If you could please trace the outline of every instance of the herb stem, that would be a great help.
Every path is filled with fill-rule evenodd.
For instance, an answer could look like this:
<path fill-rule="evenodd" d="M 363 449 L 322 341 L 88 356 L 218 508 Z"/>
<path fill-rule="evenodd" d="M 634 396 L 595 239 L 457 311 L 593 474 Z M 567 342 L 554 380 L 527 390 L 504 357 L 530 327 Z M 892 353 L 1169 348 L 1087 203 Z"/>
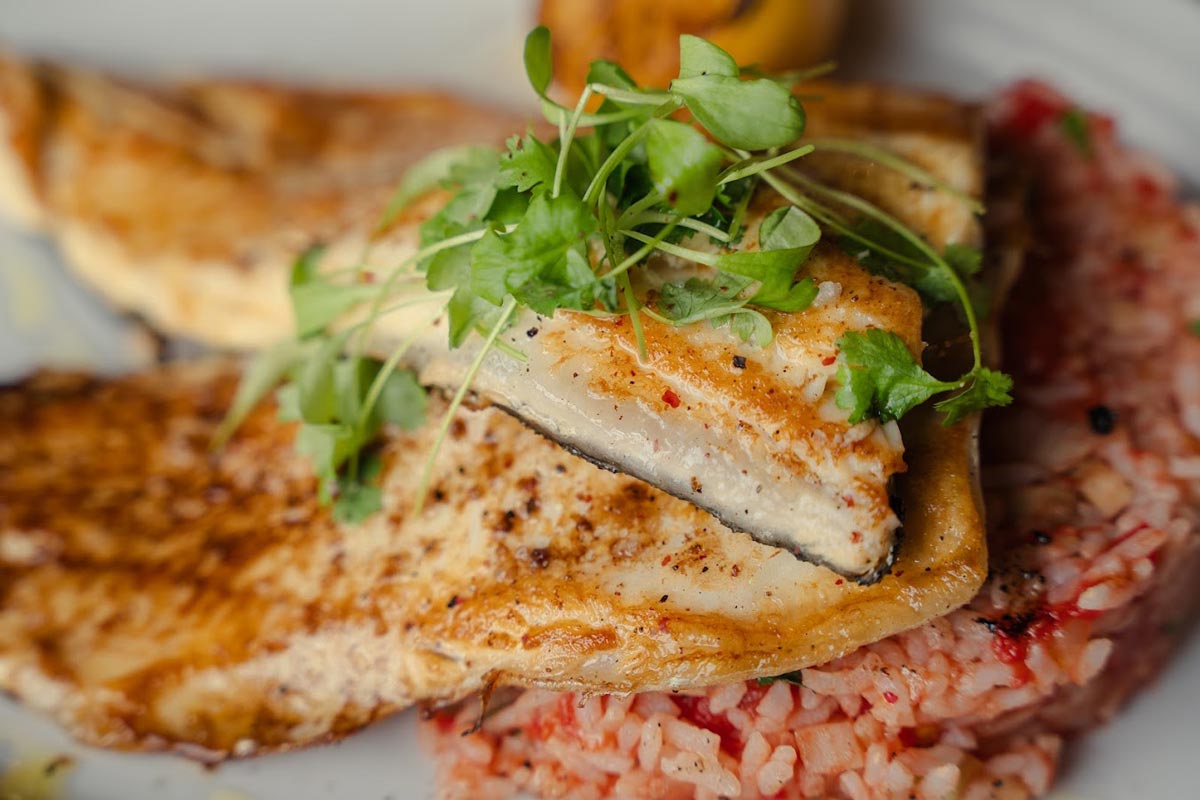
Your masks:
<path fill-rule="evenodd" d="M 640 316 L 640 304 L 634 295 L 632 283 L 628 272 L 622 272 L 619 277 L 620 282 L 635 338 L 637 344 L 639 364 L 645 364 L 647 357 L 647 352 L 644 332 Z"/>
<path fill-rule="evenodd" d="M 661 193 L 655 192 L 651 192 L 628 206 L 618 218 L 616 223 L 617 227 L 629 227 L 626 223 L 627 219 L 637 215 L 649 208 L 664 201 L 664 197 Z"/>
<path fill-rule="evenodd" d="M 906 177 L 924 186 L 938 190 L 960 201 L 976 214 L 984 214 L 985 208 L 981 202 L 907 159 L 871 142 L 839 137 L 827 137 L 807 139 L 807 144 L 821 151 L 838 152 L 873 161 Z"/>
<path fill-rule="evenodd" d="M 580 97 L 565 129 L 560 135 L 560 152 L 556 167 L 552 191 L 552 197 L 558 197 L 561 191 L 562 182 L 566 169 L 571 147 L 580 118 L 593 91 L 590 86 L 585 88 Z"/>
<path fill-rule="evenodd" d="M 621 223 L 623 227 L 632 228 L 648 223 L 656 223 L 665 224 L 674 223 L 681 227 L 705 234 L 716 240 L 727 244 L 731 240 L 729 234 L 714 226 L 691 217 L 680 218 L 662 212 L 647 212 L 635 216 Z"/>
<path fill-rule="evenodd" d="M 663 230 L 653 238 L 632 230 L 621 230 L 624 235 L 647 244 L 648 246 L 681 258 L 714 268 L 718 268 L 718 257 L 714 254 L 682 247 L 661 240 L 665 237 Z"/>
<path fill-rule="evenodd" d="M 677 221 L 672 221 L 668 224 L 663 226 L 654 237 L 649 237 L 630 230 L 622 230 L 621 233 L 644 243 L 644 245 L 608 272 L 601 276 L 600 280 L 606 279 L 625 274 L 628 270 L 650 254 L 655 248 L 663 248 L 663 241 L 677 225 Z M 682 248 L 677 248 L 681 251 L 688 252 Z"/>
<path fill-rule="evenodd" d="M 653 122 L 668 116 L 679 108 L 680 102 L 674 98 L 654 110 L 651 117 L 632 131 L 613 150 L 597 172 L 588 187 L 583 198 L 584 205 L 589 205 L 596 202 L 610 175 L 629 154 L 642 138 L 647 135 Z"/>
<path fill-rule="evenodd" d="M 788 163 L 811 153 L 816 149 L 812 144 L 806 144 L 784 153 L 770 157 L 754 157 L 742 160 L 729 167 L 718 179 L 718 185 L 723 185 L 752 176 Z"/>
<path fill-rule="evenodd" d="M 792 169 L 789 176 L 812 193 L 821 195 L 855 210 L 887 226 L 926 256 L 935 267 L 941 270 L 953 289 L 962 307 L 969 329 L 973 355 L 974 371 L 980 369 L 983 365 L 979 327 L 973 304 L 965 286 L 957 272 L 921 237 L 917 235 L 901 222 L 871 203 L 853 194 L 839 190 L 832 189 Z"/>
<path fill-rule="evenodd" d="M 413 517 L 421 513 L 432 476 L 433 467 L 438 453 L 445 440 L 454 417 L 461 405 L 487 355 L 516 309 L 516 300 L 510 295 L 506 299 L 499 318 L 489 332 L 479 352 L 470 365 L 460 385 L 456 391 L 440 423 L 434 443 L 424 465 L 412 513 Z"/>
<path fill-rule="evenodd" d="M 364 399 L 356 426 L 360 429 L 364 429 L 390 375 L 395 369 L 401 359 L 420 335 L 422 331 L 418 331 L 404 340 L 393 350 L 376 375 Z"/>
<path fill-rule="evenodd" d="M 736 241 L 740 235 L 742 226 L 749 204 L 757 189 L 760 176 L 751 177 L 750 182 L 738 203 L 731 218 L 728 231 L 729 241 Z"/>
<path fill-rule="evenodd" d="M 592 83 L 587 86 L 585 90 L 601 94 L 613 101 L 629 105 L 658 106 L 672 99 L 672 95 L 667 92 L 646 92 L 629 90 L 598 83 Z"/>
<path fill-rule="evenodd" d="M 833 209 L 798 191 L 784 180 L 766 171 L 760 176 L 784 198 L 839 234 L 875 251 L 899 263 L 918 268 L 926 268 L 930 265 L 893 250 L 866 237 L 852 228 L 848 221 Z"/>
<path fill-rule="evenodd" d="M 579 124 L 586 126 L 599 126 L 641 117 L 645 116 L 645 108 L 639 107 L 610 112 L 591 114 L 585 113 L 581 115 Z M 557 124 L 560 116 L 570 112 L 566 108 L 547 99 L 542 99 L 542 110 L 544 118 L 549 122 Z"/>

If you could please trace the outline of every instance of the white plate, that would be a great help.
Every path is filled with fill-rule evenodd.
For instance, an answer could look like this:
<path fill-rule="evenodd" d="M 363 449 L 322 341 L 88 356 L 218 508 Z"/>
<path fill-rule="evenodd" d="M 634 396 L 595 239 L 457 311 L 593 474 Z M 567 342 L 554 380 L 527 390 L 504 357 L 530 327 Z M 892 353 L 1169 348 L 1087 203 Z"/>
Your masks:
<path fill-rule="evenodd" d="M 424 2 L 253 0 L 212 0 L 202 3 L 127 0 L 18 2 L 1 0 L 0 40 L 30 51 L 130 70 L 197 74 L 215 72 L 382 85 L 437 85 L 515 103 L 527 99 L 519 55 L 521 38 L 533 19 L 530 0 L 428 0 Z M 1200 44 L 1200 1 L 1090 0 L 908 0 L 859 0 L 844 73 L 938 87 L 977 97 L 1015 77 L 1034 75 L 1051 79 L 1090 105 L 1116 113 L 1128 137 L 1165 158 L 1193 187 L 1200 186 Z M 79 748 L 47 721 L 0 700 L 0 760 L 24 754 L 71 753 L 79 762 L 69 779 L 69 797 L 86 800 L 250 798 L 408 800 L 432 796 L 432 770 L 416 745 L 412 715 L 386 722 L 339 745 L 224 766 L 212 772 L 173 757 L 114 754 Z M 1163 679 L 1144 692 L 1112 725 L 1089 736 L 1073 749 L 1061 796 L 1089 800 L 1193 798 L 1200 796 L 1200 783 L 1192 764 L 1200 717 L 1200 638 L 1193 636 Z M 47 244 L 0 229 L 0 378 L 15 376 L 40 363 L 67 363 L 113 370 L 134 367 L 141 359 L 133 337 L 117 318 L 65 278 Z"/>

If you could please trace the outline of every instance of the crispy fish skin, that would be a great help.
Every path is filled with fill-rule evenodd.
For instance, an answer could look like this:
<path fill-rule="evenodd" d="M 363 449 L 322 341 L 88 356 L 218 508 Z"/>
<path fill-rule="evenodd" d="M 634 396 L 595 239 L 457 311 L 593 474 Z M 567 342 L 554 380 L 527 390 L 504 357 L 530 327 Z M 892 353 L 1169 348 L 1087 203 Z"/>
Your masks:
<path fill-rule="evenodd" d="M 260 408 L 223 451 L 208 446 L 237 380 L 231 363 L 176 364 L 112 382 L 49 374 L 0 393 L 0 687 L 59 719 L 80 740 L 114 748 L 176 748 L 200 757 L 218 758 L 329 740 L 416 701 L 450 701 L 492 684 L 619 692 L 690 687 L 779 673 L 833 658 L 853 648 L 946 612 L 969 597 L 984 577 L 979 508 L 960 499 L 971 494 L 968 425 L 914 438 L 905 490 L 909 528 L 895 574 L 866 587 L 722 528 L 699 509 L 627 476 L 606 472 L 572 456 L 494 407 L 461 411 L 436 466 L 431 497 L 421 516 L 411 516 L 412 484 L 435 432 L 432 424 L 412 434 L 389 433 L 383 445 L 385 509 L 360 527 L 339 526 L 318 503 L 310 467 L 292 448 L 293 427 L 276 421 L 271 407 Z"/>
<path fill-rule="evenodd" d="M 71 264 L 83 278 L 120 306 L 139 311 L 168 330 L 219 346 L 267 345 L 292 331 L 286 289 L 286 265 L 307 235 L 330 243 L 329 269 L 357 263 L 382 203 L 380 191 L 391 168 L 432 143 L 492 131 L 473 114 L 439 111 L 450 134 L 437 138 L 428 130 L 394 156 L 390 148 L 426 110 L 419 100 L 294 96 L 253 87 L 186 87 L 175 95 L 147 94 L 94 75 L 48 70 L 58 112 L 43 159 L 46 206 Z M 832 244 L 817 249 L 804 271 L 832 289 L 822 306 L 799 315 L 773 315 L 780 335 L 768 348 L 739 347 L 726 332 L 714 334 L 700 324 L 680 329 L 648 322 L 651 357 L 639 364 L 629 328 L 564 312 L 544 321 L 527 312 L 507 335 L 510 345 L 530 356 L 522 366 L 497 353 L 488 358 L 472 387 L 556 440 L 594 460 L 634 475 L 712 512 L 721 522 L 858 580 L 875 581 L 888 567 L 899 522 L 889 505 L 888 484 L 904 468 L 903 447 L 896 425 L 867 421 L 851 426 L 833 399 L 838 337 L 874 327 L 895 331 L 920 358 L 921 302 L 912 290 L 869 275 Z M 828 85 L 820 90 L 832 99 L 812 104 L 812 130 L 875 138 L 921 162 L 966 193 L 980 193 L 979 142 L 967 122 L 953 131 L 938 118 L 932 135 L 919 126 L 870 128 L 890 104 L 915 116 L 922 103 L 867 88 Z M 898 214 L 936 243 L 978 240 L 977 225 L 962 203 L 858 160 L 826 154 L 804 159 L 808 169 L 830 183 L 858 191 Z M 399 343 L 417 337 L 406 358 L 429 384 L 455 388 L 464 377 L 481 340 L 451 353 L 443 329 L 431 324 L 440 309 L 434 304 L 388 316 L 369 346 L 381 358 Z M 418 220 L 437 206 L 428 201 L 395 226 L 374 252 L 380 264 L 397 263 L 416 249 Z M 745 240 L 753 247 L 755 222 L 771 209 L 761 203 L 751 216 Z M 355 120 L 383 118 L 365 140 Z M 748 359 L 751 370 L 730 367 L 733 354 Z"/>

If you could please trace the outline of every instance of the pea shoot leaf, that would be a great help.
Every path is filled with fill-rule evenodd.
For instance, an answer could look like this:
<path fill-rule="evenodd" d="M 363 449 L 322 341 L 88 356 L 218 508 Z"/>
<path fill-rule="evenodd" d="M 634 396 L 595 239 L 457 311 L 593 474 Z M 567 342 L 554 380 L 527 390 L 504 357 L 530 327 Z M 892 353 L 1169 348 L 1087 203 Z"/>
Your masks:
<path fill-rule="evenodd" d="M 968 415 L 987 408 L 1010 405 L 1012 401 L 1011 391 L 1013 384 L 1012 378 L 1005 374 L 982 366 L 970 376 L 966 388 L 952 396 L 936 403 L 935 408 L 946 415 L 945 424 L 952 425 Z"/>
<path fill-rule="evenodd" d="M 670 84 L 670 92 L 682 101 L 693 115 L 714 138 L 731 147 L 748 150 L 764 150 L 787 145 L 798 139 L 804 129 L 805 117 L 802 106 L 789 90 L 772 80 L 762 78 L 742 81 L 738 67 L 732 56 L 719 47 L 698 37 L 686 35 L 680 37 L 680 75 Z"/>
<path fill-rule="evenodd" d="M 591 62 L 586 80 L 589 84 L 596 83 L 621 89 L 632 90 L 637 88 L 636 81 L 618 64 L 610 60 L 600 59 Z M 621 106 L 621 102 L 605 100 L 612 103 L 617 107 Z"/>
<path fill-rule="evenodd" d="M 712 206 L 717 187 L 717 178 L 724 162 L 724 154 L 700 132 L 690 125 L 670 120 L 662 119 L 653 121 L 645 142 L 645 149 L 650 175 L 656 189 L 679 214 L 686 216 L 702 215 Z"/>
<path fill-rule="evenodd" d="M 527 76 L 533 89 L 540 96 L 544 98 L 553 78 L 553 66 L 551 46 L 551 35 L 549 29 L 544 26 L 538 26 L 527 35 L 524 47 L 524 64 Z"/>
<path fill-rule="evenodd" d="M 761 282 L 762 286 L 750 302 L 755 305 L 783 311 L 798 311 L 808 306 L 816 296 L 816 285 L 810 280 L 793 283 L 799 266 L 805 261 L 820 238 L 820 228 L 810 216 L 794 206 L 786 206 L 774 211 L 764 219 L 759 228 L 759 250 L 727 253 L 718 256 L 714 265 L 723 271 L 745 276 Z"/>
<path fill-rule="evenodd" d="M 687 324 L 731 313 L 745 306 L 748 299 L 739 297 L 740 293 L 751 284 L 752 280 L 735 275 L 721 275 L 712 281 L 692 277 L 682 284 L 668 283 L 660 287 L 658 308 L 663 316 L 681 325 Z"/>
<path fill-rule="evenodd" d="M 752 343 L 760 347 L 766 347 L 773 340 L 773 329 L 768 319 L 760 312 L 747 308 L 734 313 L 729 318 L 730 330 L 743 341 Z M 715 328 L 719 327 L 723 320 L 715 317 L 712 321 Z"/>
<path fill-rule="evenodd" d="M 885 422 L 896 420 L 937 393 L 957 388 L 959 384 L 940 381 L 922 369 L 905 344 L 895 333 L 878 329 L 870 329 L 864 332 L 847 332 L 838 341 L 842 362 L 838 371 L 839 388 L 834 399 L 840 408 L 850 411 L 850 423 L 857 423 L 869 417 L 876 417 Z"/>
<path fill-rule="evenodd" d="M 660 289 L 659 309 L 661 314 L 678 325 L 689 324 L 709 319 L 714 328 L 729 324 L 731 331 L 743 341 L 765 346 L 770 343 L 773 333 L 770 323 L 760 312 L 745 307 L 749 299 L 739 295 L 754 281 L 737 275 L 720 275 L 711 281 L 692 277 L 682 284 L 664 284 Z"/>
<path fill-rule="evenodd" d="M 320 262 L 324 254 L 325 249 L 323 245 L 317 244 L 305 249 L 294 261 L 290 273 L 289 286 L 293 287 L 313 282 L 318 279 Z"/>
<path fill-rule="evenodd" d="M 707 76 L 717 76 L 737 78 L 740 73 L 738 65 L 730 54 L 718 46 L 700 37 L 688 34 L 680 35 L 680 62 L 679 79 L 686 79 Z"/>

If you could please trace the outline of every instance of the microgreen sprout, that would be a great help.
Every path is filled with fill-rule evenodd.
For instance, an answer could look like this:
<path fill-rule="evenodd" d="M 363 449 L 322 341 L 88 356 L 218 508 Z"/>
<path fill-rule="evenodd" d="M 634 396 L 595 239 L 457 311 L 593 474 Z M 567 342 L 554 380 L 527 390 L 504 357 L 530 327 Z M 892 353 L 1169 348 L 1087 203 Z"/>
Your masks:
<path fill-rule="evenodd" d="M 299 422 L 298 446 L 315 464 L 323 498 L 336 500 L 339 519 L 361 520 L 383 501 L 370 444 L 385 423 L 412 429 L 423 421 L 426 395 L 405 365 L 417 333 L 397 344 L 382 365 L 368 358 L 377 321 L 400 308 L 428 305 L 429 319 L 444 318 L 451 349 L 478 337 L 471 363 L 447 406 L 419 480 L 414 510 L 421 511 L 433 472 L 434 459 L 474 379 L 491 353 L 524 360 L 525 351 L 502 335 L 522 311 L 549 317 L 561 312 L 629 318 L 641 360 L 647 358 L 646 326 L 708 324 L 757 347 L 770 345 L 776 314 L 804 312 L 819 293 L 804 266 L 823 236 L 833 234 L 868 268 L 915 287 L 929 303 L 957 303 L 969 329 L 974 366 L 962 377 L 945 381 L 927 374 L 895 333 L 874 330 L 842 336 L 837 400 L 855 422 L 870 417 L 890 421 L 937 394 L 950 394 L 938 403 L 950 423 L 979 408 L 1006 403 L 1011 381 L 983 364 L 973 282 L 978 253 L 959 244 L 939 251 L 895 218 L 862 198 L 824 185 L 798 168 L 806 156 L 822 150 L 868 160 L 960 201 L 973 212 L 983 211 L 975 199 L 878 144 L 843 138 L 802 139 L 807 116 L 793 86 L 828 70 L 829 65 L 782 76 L 740 67 L 726 51 L 696 36 L 681 36 L 679 75 L 666 87 L 641 87 L 614 62 L 593 61 L 581 96 L 564 106 L 549 95 L 554 79 L 550 32 L 539 26 L 525 39 L 524 62 L 530 84 L 558 137 L 546 142 L 533 131 L 510 138 L 504 151 L 472 146 L 440 150 L 411 167 L 382 212 L 356 269 L 322 270 L 319 249 L 304 253 L 293 268 L 291 289 L 298 339 L 265 352 L 249 369 L 220 435 L 226 438 L 275 382 L 289 379 L 279 392 L 280 413 Z M 387 268 L 369 266 L 373 247 L 416 202 L 439 188 L 447 194 L 440 208 L 420 224 L 420 243 L 413 255 Z M 671 283 L 657 266 L 665 261 L 692 271 Z M 763 193 L 773 193 L 756 225 L 747 222 Z"/>

